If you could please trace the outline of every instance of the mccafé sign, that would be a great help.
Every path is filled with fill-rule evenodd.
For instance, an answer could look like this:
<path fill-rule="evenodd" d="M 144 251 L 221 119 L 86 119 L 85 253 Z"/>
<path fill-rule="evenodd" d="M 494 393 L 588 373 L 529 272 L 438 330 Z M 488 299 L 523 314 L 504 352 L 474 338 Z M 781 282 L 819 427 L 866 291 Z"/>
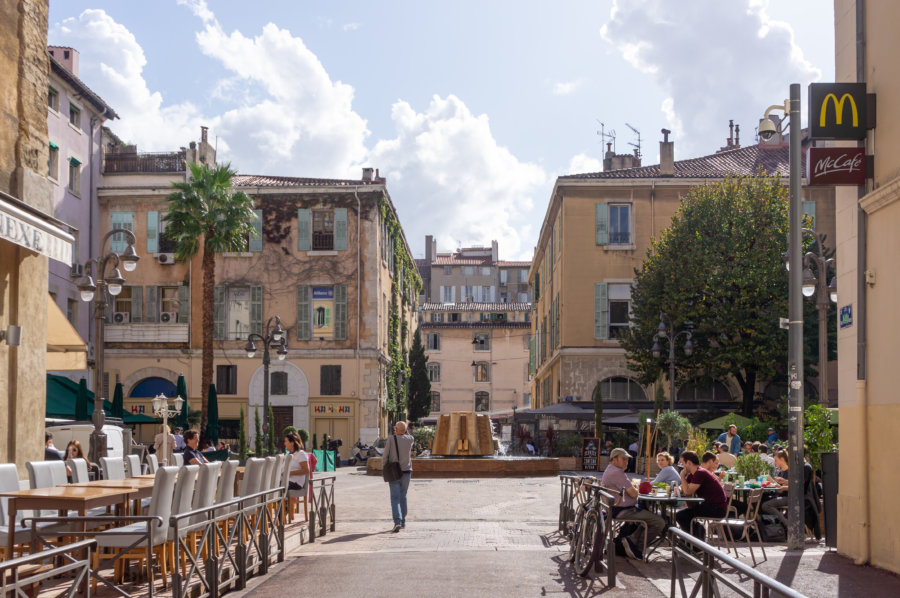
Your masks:
<path fill-rule="evenodd" d="M 807 160 L 807 184 L 811 186 L 820 185 L 865 185 L 866 169 L 866 157 L 864 148 L 819 148 L 813 147 L 808 149 Z"/>
<path fill-rule="evenodd" d="M 809 119 L 810 139 L 822 139 L 857 140 L 865 139 L 867 128 L 867 99 L 865 83 L 811 83 L 809 87 Z"/>

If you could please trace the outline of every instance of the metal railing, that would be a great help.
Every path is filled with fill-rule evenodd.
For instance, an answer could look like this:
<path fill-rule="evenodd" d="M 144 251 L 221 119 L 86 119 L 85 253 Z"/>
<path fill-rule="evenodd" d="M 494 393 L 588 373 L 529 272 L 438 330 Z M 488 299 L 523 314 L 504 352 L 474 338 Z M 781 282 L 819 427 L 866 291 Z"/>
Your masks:
<path fill-rule="evenodd" d="M 314 542 L 317 535 L 325 536 L 328 531 L 336 531 L 336 512 L 334 500 L 335 475 L 324 475 L 310 480 L 312 504 L 309 513 L 309 542 Z"/>
<path fill-rule="evenodd" d="M 92 539 L 79 542 L 0 562 L 0 596 L 23 596 L 38 595 L 38 585 L 52 578 L 58 578 L 63 581 L 55 585 L 54 590 L 58 591 L 57 596 L 73 597 L 87 584 L 90 571 L 91 550 L 97 545 Z M 75 558 L 70 555 L 80 553 L 84 554 L 85 558 Z M 48 562 L 57 564 L 47 567 Z"/>
<path fill-rule="evenodd" d="M 334 233 L 329 233 L 313 232 L 312 237 L 312 250 L 334 250 Z"/>
<path fill-rule="evenodd" d="M 117 173 L 169 173 L 186 172 L 184 152 L 170 152 L 156 153 L 142 152 L 140 153 L 107 153 L 104 160 L 104 173 L 108 174 Z"/>
<path fill-rule="evenodd" d="M 738 595 L 747 598 L 768 598 L 772 596 L 784 596 L 788 598 L 806 598 L 802 594 L 763 574 L 720 551 L 707 543 L 683 531 L 673 527 L 668 530 L 669 538 L 672 549 L 671 586 L 670 596 L 710 598 L 724 595 L 719 588 L 720 584 L 729 589 L 728 595 Z M 700 569 L 699 575 L 689 593 L 684 580 L 692 581 L 684 569 L 685 563 Z M 752 583 L 752 591 L 746 588 L 746 580 L 743 588 L 733 578 L 742 577 Z M 726 575 L 725 566 L 730 570 Z"/>
<path fill-rule="evenodd" d="M 561 475 L 560 533 L 566 533 L 570 524 L 574 519 L 576 506 L 574 499 L 580 486 L 582 493 L 586 493 L 585 503 L 597 499 L 599 500 L 600 515 L 605 521 L 617 501 L 618 497 L 599 486 L 599 482 L 595 479 L 591 485 L 582 485 L 583 476 Z M 605 570 L 607 574 L 607 587 L 615 587 L 617 574 L 615 550 L 615 526 L 609 524 L 603 526 L 594 541 L 605 544 L 598 559 L 593 563 L 593 567 L 596 571 Z"/>

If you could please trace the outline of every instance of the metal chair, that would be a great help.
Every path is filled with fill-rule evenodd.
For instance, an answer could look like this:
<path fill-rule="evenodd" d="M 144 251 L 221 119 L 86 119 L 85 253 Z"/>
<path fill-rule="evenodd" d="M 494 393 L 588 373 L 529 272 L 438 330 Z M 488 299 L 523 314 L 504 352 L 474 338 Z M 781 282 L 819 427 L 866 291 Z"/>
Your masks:
<path fill-rule="evenodd" d="M 749 531 L 754 531 L 757 536 L 759 547 L 762 551 L 764 562 L 767 558 L 761 539 L 757 518 L 764 490 L 759 488 L 751 491 L 747 500 L 747 510 L 742 518 L 726 518 L 710 523 L 718 529 L 717 533 L 727 534 L 726 544 L 730 543 L 735 555 L 739 557 L 732 531 L 732 526 L 742 528 L 742 533 L 738 540 L 745 540 L 750 552 L 755 567 L 757 565 L 750 538 Z"/>
<path fill-rule="evenodd" d="M 155 474 L 159 467 L 159 462 L 157 456 L 154 454 L 148 454 L 147 459 L 148 473 Z"/>
<path fill-rule="evenodd" d="M 80 483 L 89 482 L 90 478 L 88 466 L 88 462 L 84 458 L 67 459 L 66 464 L 71 472 L 72 482 L 75 483 Z"/>
<path fill-rule="evenodd" d="M 724 539 L 718 532 L 724 531 L 724 527 L 719 526 L 715 524 L 723 519 L 728 519 L 733 511 L 735 519 L 738 517 L 736 508 L 732 504 L 734 493 L 734 485 L 731 483 L 725 483 L 723 487 L 727 500 L 725 517 L 695 517 L 691 522 L 691 532 L 693 536 L 695 524 L 703 527 L 707 533 L 707 542 L 708 540 L 708 534 L 715 532 L 719 547 Z"/>
<path fill-rule="evenodd" d="M 126 474 L 129 479 L 142 474 L 140 459 L 139 455 L 127 455 L 125 458 L 126 470 Z"/>
<path fill-rule="evenodd" d="M 101 457 L 100 460 L 104 479 L 109 480 L 122 480 L 126 479 L 126 475 L 124 461 L 118 457 Z"/>

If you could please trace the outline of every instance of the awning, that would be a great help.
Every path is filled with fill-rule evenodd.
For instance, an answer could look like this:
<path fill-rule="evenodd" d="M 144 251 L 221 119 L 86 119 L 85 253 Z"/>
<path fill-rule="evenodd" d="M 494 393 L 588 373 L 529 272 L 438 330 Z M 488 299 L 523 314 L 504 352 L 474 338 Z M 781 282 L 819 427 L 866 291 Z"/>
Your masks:
<path fill-rule="evenodd" d="M 47 374 L 46 418 L 75 419 L 75 405 L 78 388 L 77 383 L 65 377 L 51 374 Z M 157 419 L 146 415 L 126 412 L 123 418 L 123 423 L 130 424 L 160 423 Z M 94 408 L 94 393 L 88 390 L 88 414 L 92 415 Z M 108 415 L 111 410 L 112 404 L 108 401 L 104 401 L 104 412 Z"/>
<path fill-rule="evenodd" d="M 19 245 L 68 266 L 72 266 L 74 237 L 60 228 L 65 224 L 6 193 L 0 191 L 0 239 Z"/>
<path fill-rule="evenodd" d="M 58 371 L 83 370 L 87 368 L 86 360 L 87 350 L 85 342 L 81 339 L 78 333 L 64 315 L 54 301 L 52 296 L 48 295 L 47 344 L 47 356 L 46 369 L 50 371 Z"/>

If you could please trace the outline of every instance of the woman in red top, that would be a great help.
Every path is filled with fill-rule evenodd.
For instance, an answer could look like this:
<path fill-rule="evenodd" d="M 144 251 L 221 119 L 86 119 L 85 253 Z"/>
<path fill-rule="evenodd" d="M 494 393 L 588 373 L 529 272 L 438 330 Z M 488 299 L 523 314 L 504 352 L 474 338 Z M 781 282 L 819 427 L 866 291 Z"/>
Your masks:
<path fill-rule="evenodd" d="M 695 452 L 685 451 L 681 456 L 684 466 L 681 476 L 681 488 L 684 496 L 696 496 L 704 499 L 703 502 L 679 511 L 676 515 L 676 520 L 680 528 L 702 540 L 705 536 L 703 527 L 690 525 L 695 517 L 724 517 L 726 513 L 727 499 L 723 488 L 714 475 L 701 467 L 699 458 Z"/>

